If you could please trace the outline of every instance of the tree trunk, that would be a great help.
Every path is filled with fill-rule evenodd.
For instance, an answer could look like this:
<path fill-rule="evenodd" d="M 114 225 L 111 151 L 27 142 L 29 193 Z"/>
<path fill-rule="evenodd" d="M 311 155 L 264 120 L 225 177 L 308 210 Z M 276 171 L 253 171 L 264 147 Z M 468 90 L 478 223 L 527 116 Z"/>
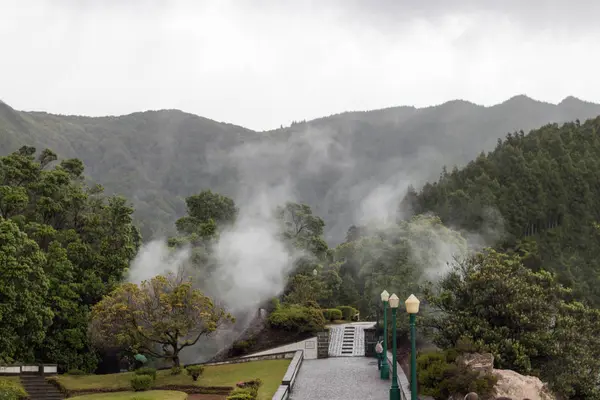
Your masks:
<path fill-rule="evenodd" d="M 177 353 L 174 354 L 172 358 L 173 366 L 174 367 L 180 367 L 180 360 L 177 351 Z"/>

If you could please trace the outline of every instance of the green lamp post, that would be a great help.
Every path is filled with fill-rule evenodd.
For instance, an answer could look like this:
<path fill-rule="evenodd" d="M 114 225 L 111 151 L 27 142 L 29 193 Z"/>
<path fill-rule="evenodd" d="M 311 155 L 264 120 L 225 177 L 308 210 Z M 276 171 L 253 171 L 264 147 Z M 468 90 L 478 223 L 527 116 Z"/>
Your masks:
<path fill-rule="evenodd" d="M 392 373 L 392 384 L 390 390 L 390 400 L 399 400 L 401 399 L 397 376 L 397 333 L 397 309 L 399 305 L 399 299 L 396 294 L 392 294 L 389 298 L 388 302 L 392 312 L 393 345 L 392 354 L 393 358 Z"/>
<path fill-rule="evenodd" d="M 383 317 L 384 331 L 383 338 L 384 336 L 383 345 L 383 357 L 381 361 L 381 371 L 380 375 L 381 379 L 385 380 L 389 380 L 389 366 L 387 360 L 387 310 L 388 302 L 390 295 L 385 289 L 381 294 L 381 298 L 383 305 Z"/>
<path fill-rule="evenodd" d="M 405 302 L 407 313 L 409 313 L 410 319 L 410 328 L 411 350 L 411 361 L 410 365 L 411 373 L 411 377 L 410 381 L 411 387 L 411 400 L 417 400 L 417 382 L 416 359 L 416 329 L 415 325 L 416 315 L 419 310 L 419 306 L 420 302 L 414 294 L 411 294 Z"/>

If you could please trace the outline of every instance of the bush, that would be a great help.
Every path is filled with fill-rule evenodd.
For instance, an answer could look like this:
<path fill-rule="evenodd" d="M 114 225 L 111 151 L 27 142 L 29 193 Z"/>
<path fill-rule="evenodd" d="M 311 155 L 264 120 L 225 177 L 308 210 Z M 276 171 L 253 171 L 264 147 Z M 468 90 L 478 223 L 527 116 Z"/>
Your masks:
<path fill-rule="evenodd" d="M 0 380 L 0 400 L 19 400 L 28 398 L 27 394 L 22 387 L 15 382 L 10 381 L 6 380 Z"/>
<path fill-rule="evenodd" d="M 457 394 L 464 395 L 470 392 L 476 392 L 481 399 L 491 398 L 494 393 L 494 386 L 498 380 L 494 375 L 488 374 L 481 374 L 455 362 L 457 352 L 454 348 L 444 352 L 436 351 L 421 354 L 417 359 L 418 383 L 421 394 L 434 397 L 437 400 L 445 400 Z"/>
<path fill-rule="evenodd" d="M 255 378 L 255 379 L 247 381 L 238 382 L 236 385 L 238 388 L 247 389 L 254 389 L 257 391 L 263 383 L 261 379 L 257 378 Z"/>
<path fill-rule="evenodd" d="M 148 367 L 143 367 L 136 370 L 135 371 L 135 375 L 148 375 L 152 377 L 154 381 L 155 379 L 156 381 L 157 371 L 155 368 Z"/>
<path fill-rule="evenodd" d="M 134 391 L 144 391 L 148 390 L 152 387 L 153 381 L 154 379 L 149 375 L 134 375 L 132 379 L 131 380 L 131 386 Z"/>
<path fill-rule="evenodd" d="M 339 309 L 342 313 L 342 318 L 347 321 L 351 321 L 352 319 L 359 311 L 353 307 L 349 306 L 340 306 L 336 308 Z"/>
<path fill-rule="evenodd" d="M 170 374 L 173 375 L 179 375 L 183 372 L 183 368 L 179 366 L 175 366 L 170 369 Z"/>
<path fill-rule="evenodd" d="M 273 311 L 278 310 L 281 308 L 281 304 L 279 299 L 275 297 L 271 301 L 271 306 L 269 311 Z"/>
<path fill-rule="evenodd" d="M 83 375 L 86 375 L 86 372 L 79 369 L 71 369 L 65 374 L 77 376 Z"/>
<path fill-rule="evenodd" d="M 257 391 L 254 390 L 249 388 L 235 388 L 226 399 L 227 400 L 255 400 L 257 397 Z"/>
<path fill-rule="evenodd" d="M 192 377 L 193 381 L 197 381 L 197 380 L 202 374 L 204 370 L 204 366 L 200 365 L 193 365 L 186 367 L 187 374 Z"/>
<path fill-rule="evenodd" d="M 318 303 L 316 301 L 312 300 L 308 300 L 303 304 L 305 307 L 312 308 L 320 309 L 320 307 Z"/>
<path fill-rule="evenodd" d="M 269 319 L 269 323 L 272 328 L 295 332 L 305 332 L 312 333 L 320 331 L 324 329 L 326 321 L 320 309 L 311 308 L 293 304 L 279 309 L 270 314 Z"/>
<path fill-rule="evenodd" d="M 331 308 L 333 309 L 328 309 L 322 310 L 324 318 L 328 321 L 342 320 L 343 316 L 342 311 L 336 308 Z"/>
<path fill-rule="evenodd" d="M 230 354 L 231 357 L 234 357 L 243 355 L 247 353 L 251 346 L 253 346 L 256 342 L 254 338 L 251 338 L 247 340 L 242 340 L 234 342 L 231 349 Z"/>

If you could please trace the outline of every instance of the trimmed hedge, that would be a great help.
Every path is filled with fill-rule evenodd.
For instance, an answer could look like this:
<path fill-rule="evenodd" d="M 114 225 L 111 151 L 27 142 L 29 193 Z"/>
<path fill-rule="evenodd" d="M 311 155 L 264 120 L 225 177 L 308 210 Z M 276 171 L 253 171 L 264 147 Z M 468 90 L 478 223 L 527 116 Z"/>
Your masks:
<path fill-rule="evenodd" d="M 198 379 L 202 374 L 204 370 L 204 366 L 200 365 L 191 365 L 185 368 L 188 374 L 192 377 L 193 381 L 197 381 Z"/>
<path fill-rule="evenodd" d="M 157 371 L 155 368 L 147 367 L 143 367 L 136 370 L 135 371 L 135 375 L 147 375 L 151 376 L 153 380 L 156 380 L 157 375 Z"/>
<path fill-rule="evenodd" d="M 338 309 L 342 312 L 343 318 L 343 319 L 347 321 L 351 321 L 354 316 L 355 315 L 359 312 L 356 308 L 349 306 L 340 306 L 336 308 Z"/>
<path fill-rule="evenodd" d="M 326 309 L 322 310 L 323 315 L 326 320 L 329 321 L 333 321 L 340 320 L 343 318 L 343 314 L 341 310 L 336 308 L 331 308 L 333 309 Z"/>
<path fill-rule="evenodd" d="M 244 382 L 239 382 L 236 386 L 238 387 L 233 390 L 227 398 L 227 400 L 256 400 L 258 396 L 258 390 L 262 384 L 261 380 L 257 378 L 253 380 Z"/>
<path fill-rule="evenodd" d="M 149 390 L 152 386 L 154 379 L 149 375 L 135 375 L 131 380 L 131 386 L 134 391 L 144 391 Z"/>
<path fill-rule="evenodd" d="M 293 304 L 278 309 L 270 314 L 268 320 L 271 328 L 294 332 L 305 332 L 312 333 L 321 331 L 325 328 L 326 321 L 321 310 L 319 309 Z"/>

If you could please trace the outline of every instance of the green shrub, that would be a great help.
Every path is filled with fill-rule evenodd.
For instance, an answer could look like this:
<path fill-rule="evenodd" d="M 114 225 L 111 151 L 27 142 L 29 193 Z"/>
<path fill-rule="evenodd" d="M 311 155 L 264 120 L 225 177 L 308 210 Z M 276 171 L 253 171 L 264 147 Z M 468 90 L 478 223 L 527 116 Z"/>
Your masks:
<path fill-rule="evenodd" d="M 463 395 L 470 392 L 476 392 L 481 399 L 489 398 L 493 395 L 494 389 L 497 379 L 494 375 L 488 374 L 481 374 L 477 371 L 472 370 L 461 364 L 455 363 L 457 351 L 453 348 L 444 352 L 434 351 L 421 354 L 417 359 L 418 383 L 421 394 L 433 397 L 437 400 L 445 400 L 454 395 L 459 394 Z"/>
<path fill-rule="evenodd" d="M 342 313 L 342 318 L 347 321 L 351 321 L 353 316 L 358 313 L 358 310 L 353 307 L 349 306 L 340 306 L 336 308 L 339 309 Z"/>
<path fill-rule="evenodd" d="M 200 365 L 193 365 L 186 367 L 187 374 L 192 377 L 193 381 L 197 381 L 197 380 L 202 374 L 204 370 L 204 366 Z"/>
<path fill-rule="evenodd" d="M 280 308 L 269 315 L 269 323 L 272 328 L 295 332 L 305 332 L 312 333 L 320 331 L 324 329 L 326 321 L 320 309 L 310 308 L 294 304 Z"/>
<path fill-rule="evenodd" d="M 80 375 L 86 375 L 86 372 L 79 369 L 71 369 L 66 373 L 69 375 L 79 376 Z"/>
<path fill-rule="evenodd" d="M 131 386 L 134 391 L 144 391 L 148 390 L 152 387 L 153 381 L 154 379 L 149 375 L 134 375 L 132 379 L 131 380 Z"/>
<path fill-rule="evenodd" d="M 233 357 L 240 356 L 246 354 L 251 347 L 256 343 L 255 339 L 251 338 L 250 339 L 237 341 L 233 343 L 230 353 L 230 356 Z"/>
<path fill-rule="evenodd" d="M 341 320 L 343 317 L 342 311 L 336 308 L 331 308 L 333 309 L 328 309 L 322 310 L 324 318 L 328 321 L 332 321 Z"/>
<path fill-rule="evenodd" d="M 271 311 L 279 310 L 281 308 L 281 304 L 279 299 L 276 297 L 271 300 Z"/>
<path fill-rule="evenodd" d="M 235 388 L 226 399 L 229 400 L 255 400 L 257 397 L 257 392 L 254 390 L 250 388 Z"/>
<path fill-rule="evenodd" d="M 135 374 L 138 375 L 148 375 L 152 377 L 154 381 L 155 379 L 156 381 L 157 371 L 155 368 L 147 367 L 143 367 L 136 370 L 135 369 Z"/>
<path fill-rule="evenodd" d="M 10 381 L 6 380 L 0 380 L 0 400 L 19 400 L 28 398 L 27 394 L 23 388 L 15 382 Z"/>
<path fill-rule="evenodd" d="M 308 300 L 303 304 L 305 307 L 312 308 L 320 309 L 320 307 L 318 303 L 316 301 L 312 300 Z"/>
<path fill-rule="evenodd" d="M 183 372 L 183 368 L 180 366 L 175 366 L 170 369 L 170 374 L 173 375 L 179 375 Z"/>

